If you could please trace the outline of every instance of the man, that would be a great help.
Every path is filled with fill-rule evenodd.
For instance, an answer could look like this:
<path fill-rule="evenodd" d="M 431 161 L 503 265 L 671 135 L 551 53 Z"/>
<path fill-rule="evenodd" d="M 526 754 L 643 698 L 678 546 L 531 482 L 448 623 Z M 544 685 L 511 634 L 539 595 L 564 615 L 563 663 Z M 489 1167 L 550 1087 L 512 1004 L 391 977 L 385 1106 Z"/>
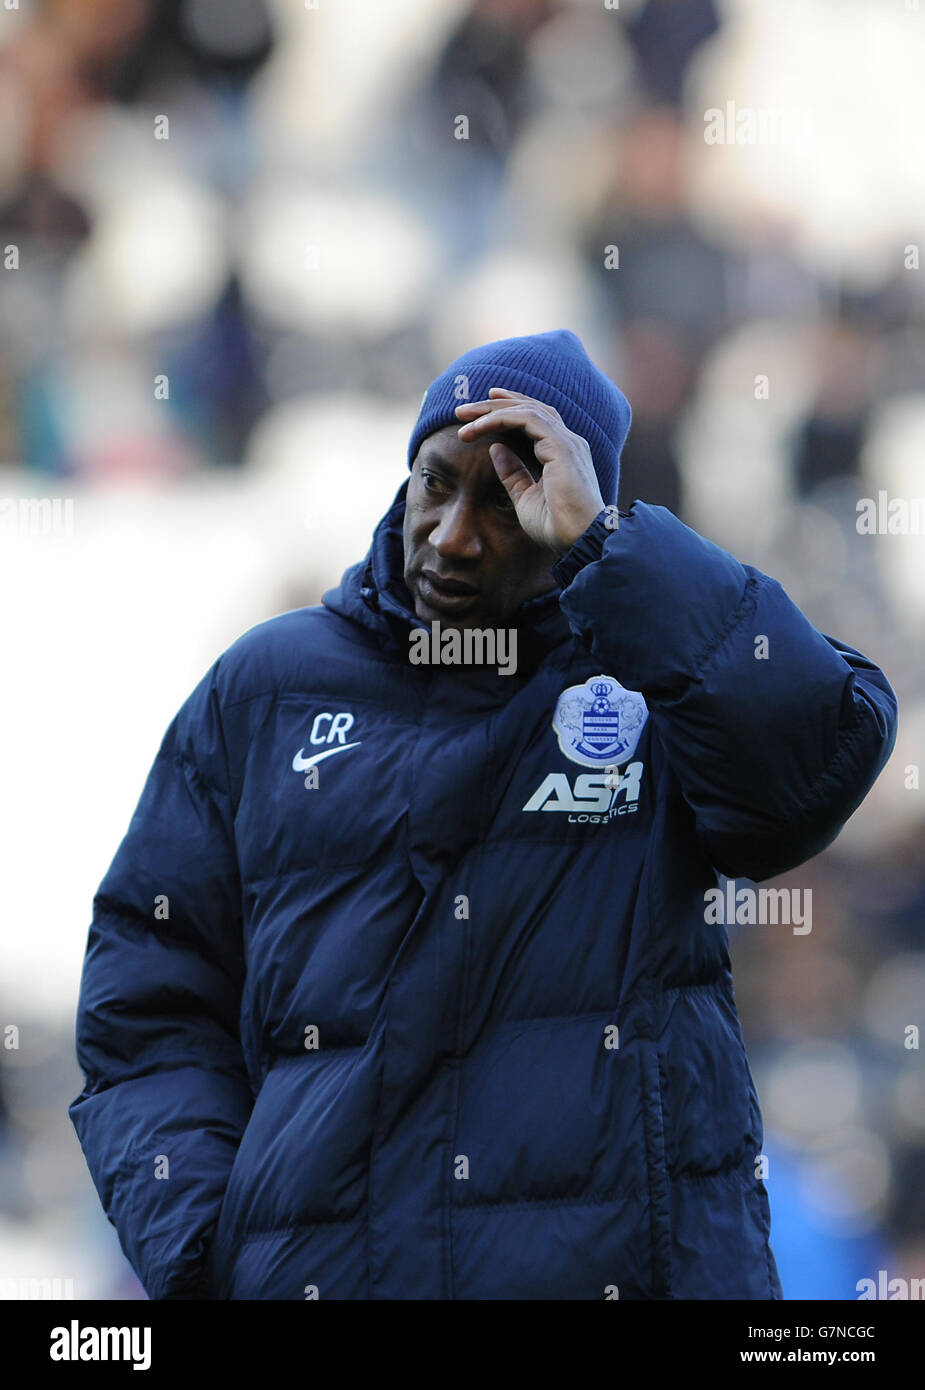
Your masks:
<path fill-rule="evenodd" d="M 408 447 L 411 468 L 366 555 L 317 606 L 274 617 L 246 633 L 214 664 L 170 725 L 123 843 L 95 898 L 79 1008 L 78 1053 L 87 1081 L 70 1112 L 105 1210 L 151 1298 L 290 1299 L 780 1299 L 761 1164 L 762 1124 L 735 1008 L 724 927 L 712 907 L 718 874 L 761 880 L 798 865 L 830 843 L 880 773 L 895 740 L 896 698 L 881 671 L 852 648 L 816 632 L 778 585 L 651 505 L 616 514 L 619 454 L 631 419 L 627 402 L 567 330 L 491 343 L 464 355 L 428 388 Z M 507 627 L 508 665 L 445 661 L 444 637 Z"/>

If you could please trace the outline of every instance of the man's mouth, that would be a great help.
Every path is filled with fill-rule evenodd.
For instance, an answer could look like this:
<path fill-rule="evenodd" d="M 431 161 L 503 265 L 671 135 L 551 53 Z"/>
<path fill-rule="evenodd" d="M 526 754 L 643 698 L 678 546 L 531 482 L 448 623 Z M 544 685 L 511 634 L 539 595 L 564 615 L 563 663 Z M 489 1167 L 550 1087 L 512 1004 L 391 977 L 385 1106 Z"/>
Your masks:
<path fill-rule="evenodd" d="M 470 606 L 474 600 L 478 598 L 479 592 L 476 587 L 461 580 L 437 575 L 434 571 L 423 570 L 419 586 L 421 594 L 430 607 L 449 612 L 455 612 Z"/>

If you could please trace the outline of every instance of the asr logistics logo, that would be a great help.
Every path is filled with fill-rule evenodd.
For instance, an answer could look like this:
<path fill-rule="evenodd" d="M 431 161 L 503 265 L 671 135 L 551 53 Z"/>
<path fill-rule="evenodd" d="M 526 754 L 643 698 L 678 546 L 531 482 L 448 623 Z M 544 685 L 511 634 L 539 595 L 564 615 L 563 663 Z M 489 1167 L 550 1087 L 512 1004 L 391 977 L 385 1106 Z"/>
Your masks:
<path fill-rule="evenodd" d="M 597 824 L 610 822 L 614 817 L 637 813 L 644 765 L 637 761 L 628 765 L 624 772 L 591 773 L 579 774 L 571 785 L 566 774 L 561 772 L 550 773 L 522 808 L 524 812 L 546 811 L 568 813 L 569 822 Z"/>

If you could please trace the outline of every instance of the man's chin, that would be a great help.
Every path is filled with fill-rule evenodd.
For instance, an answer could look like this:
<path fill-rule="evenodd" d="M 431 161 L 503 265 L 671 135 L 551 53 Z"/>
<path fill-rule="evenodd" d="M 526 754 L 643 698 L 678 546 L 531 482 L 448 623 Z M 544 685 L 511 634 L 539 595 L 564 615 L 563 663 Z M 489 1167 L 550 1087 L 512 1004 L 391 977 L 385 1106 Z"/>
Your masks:
<path fill-rule="evenodd" d="M 429 626 L 435 622 L 439 622 L 441 629 L 457 628 L 461 630 L 468 628 L 482 628 L 496 625 L 486 618 L 482 618 L 475 614 L 454 614 L 433 608 L 422 602 L 416 606 L 415 611 L 419 621 Z"/>

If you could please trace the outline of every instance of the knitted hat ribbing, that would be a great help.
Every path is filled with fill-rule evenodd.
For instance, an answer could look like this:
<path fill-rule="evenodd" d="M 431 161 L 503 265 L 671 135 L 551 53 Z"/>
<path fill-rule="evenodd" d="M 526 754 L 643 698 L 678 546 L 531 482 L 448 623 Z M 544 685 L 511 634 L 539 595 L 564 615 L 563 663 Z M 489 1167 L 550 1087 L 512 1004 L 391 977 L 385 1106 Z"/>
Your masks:
<path fill-rule="evenodd" d="M 496 386 L 523 392 L 557 409 L 568 429 L 587 440 L 604 503 L 609 504 L 617 500 L 620 454 L 630 426 L 632 409 L 620 389 L 592 363 L 578 337 L 571 330 L 561 329 L 540 334 L 497 340 L 470 350 L 458 358 L 428 387 L 407 448 L 409 470 L 424 437 L 448 425 L 462 423 L 454 410 L 462 401 L 487 399 L 490 386 Z"/>

